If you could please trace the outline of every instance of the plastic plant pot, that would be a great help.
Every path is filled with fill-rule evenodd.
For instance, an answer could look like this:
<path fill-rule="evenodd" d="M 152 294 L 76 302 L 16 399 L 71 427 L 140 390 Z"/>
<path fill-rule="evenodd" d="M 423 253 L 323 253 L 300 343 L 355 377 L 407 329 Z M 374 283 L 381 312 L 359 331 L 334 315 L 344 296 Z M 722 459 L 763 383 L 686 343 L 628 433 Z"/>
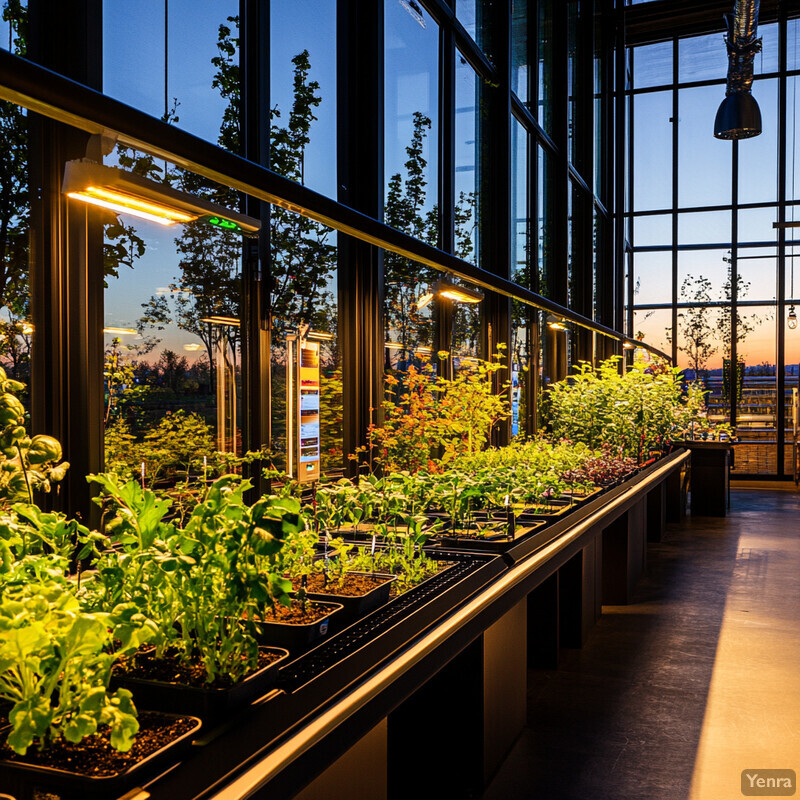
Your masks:
<path fill-rule="evenodd" d="M 121 796 L 134 787 L 141 784 L 170 762 L 178 761 L 181 755 L 189 749 L 202 724 L 200 719 L 186 715 L 179 715 L 191 719 L 194 723 L 191 728 L 164 746 L 144 758 L 123 772 L 107 777 L 90 776 L 58 768 L 27 763 L 23 760 L 0 760 L 0 783 L 4 790 L 10 791 L 14 800 L 32 800 L 44 796 L 51 800 L 107 800 Z M 169 717 L 176 715 L 158 713 L 162 716 Z"/>
<path fill-rule="evenodd" d="M 279 658 L 233 685 L 226 687 L 199 686 L 125 675 L 112 678 L 115 684 L 129 689 L 132 693 L 137 706 L 146 709 L 157 709 L 176 714 L 197 716 L 206 721 L 218 719 L 264 695 L 276 680 L 278 671 L 288 658 L 290 653 L 285 648 L 259 648 L 279 654 Z"/>
<path fill-rule="evenodd" d="M 331 617 L 341 610 L 342 606 L 338 603 L 309 600 L 308 605 L 318 608 L 322 607 L 328 612 L 311 622 L 297 623 L 275 619 L 260 619 L 256 621 L 258 631 L 256 637 L 260 644 L 267 646 L 276 646 L 286 648 L 293 653 L 307 648 L 327 636 L 331 630 Z"/>

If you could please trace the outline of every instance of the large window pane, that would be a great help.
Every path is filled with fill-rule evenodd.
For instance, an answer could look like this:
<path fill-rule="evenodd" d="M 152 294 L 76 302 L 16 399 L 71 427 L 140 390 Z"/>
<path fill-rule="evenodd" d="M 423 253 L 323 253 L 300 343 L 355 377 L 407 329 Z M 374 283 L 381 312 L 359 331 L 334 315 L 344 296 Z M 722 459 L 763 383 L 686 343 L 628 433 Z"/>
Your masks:
<path fill-rule="evenodd" d="M 478 264 L 478 237 L 479 221 L 477 217 L 478 207 L 478 130 L 479 84 L 477 75 L 462 55 L 456 50 L 455 133 L 455 206 L 454 210 L 455 232 L 455 255 Z"/>
<path fill-rule="evenodd" d="M 529 74 L 529 53 L 528 46 L 529 14 L 528 0 L 512 0 L 512 16 L 511 20 L 512 32 L 512 60 L 511 89 L 523 103 L 527 103 L 529 98 L 528 82 Z"/>
<path fill-rule="evenodd" d="M 667 304 L 672 302 L 672 254 L 668 251 L 662 252 L 637 252 L 633 254 L 634 282 L 634 288 L 633 305 Z"/>
<path fill-rule="evenodd" d="M 740 313 L 739 332 L 737 339 L 739 370 L 737 429 L 734 470 L 741 473 L 766 474 L 777 472 L 776 424 L 778 404 L 776 370 L 776 323 L 774 306 L 748 307 L 746 315 Z"/>
<path fill-rule="evenodd" d="M 778 220 L 778 211 L 776 207 L 767 206 L 763 208 L 747 209 L 740 209 L 738 213 L 738 237 L 739 243 L 756 242 L 768 242 L 777 240 L 777 229 L 773 228 L 773 223 Z"/>
<path fill-rule="evenodd" d="M 730 266 L 730 250 L 720 249 L 711 250 L 683 251 L 678 253 L 678 302 L 698 304 L 706 302 L 730 301 L 730 286 L 729 282 Z"/>
<path fill-rule="evenodd" d="M 777 257 L 775 248 L 742 248 L 738 250 L 737 265 L 737 271 L 740 277 L 739 288 L 739 299 L 751 301 L 774 301 L 776 296 L 777 276 Z"/>
<path fill-rule="evenodd" d="M 759 25 L 757 31 L 758 35 L 762 40 L 762 47 L 760 53 L 757 54 L 754 63 L 754 71 L 756 75 L 774 72 L 778 72 L 779 52 L 779 34 L 777 22 L 764 25 Z"/>
<path fill-rule="evenodd" d="M 270 102 L 273 110 L 272 131 L 288 129 L 297 146 L 303 148 L 303 157 L 290 172 L 275 165 L 284 174 L 296 181 L 332 197 L 336 196 L 336 15 L 335 3 L 325 0 L 296 0 L 291 3 L 270 3 Z M 296 90 L 298 75 L 311 91 L 313 99 L 298 94 Z M 302 119 L 309 121 L 310 129 L 292 127 L 292 121 Z"/>
<path fill-rule="evenodd" d="M 722 79 L 726 78 L 728 63 L 727 50 L 721 34 L 716 33 L 707 35 L 688 38 L 679 40 L 679 81 L 682 83 L 705 80 Z M 724 90 L 720 95 L 720 89 L 715 89 L 719 97 L 718 105 L 724 94 Z M 716 112 L 716 105 L 712 109 Z"/>
<path fill-rule="evenodd" d="M 167 3 L 160 0 L 132 0 L 123 3 L 106 0 L 103 4 L 103 92 L 154 116 L 167 119 L 180 128 L 232 150 L 237 150 L 239 145 L 235 122 L 222 123 L 231 93 L 238 93 L 238 22 L 239 4 L 234 0 L 171 0 Z"/>
<path fill-rule="evenodd" d="M 633 59 L 633 85 L 634 89 L 666 85 L 671 85 L 673 81 L 673 43 L 672 40 L 653 44 L 636 47 L 632 49 Z"/>
<path fill-rule="evenodd" d="M 567 80 L 566 84 L 567 92 L 567 123 L 568 149 L 570 161 L 576 162 L 576 142 L 580 138 L 577 129 L 579 122 L 577 118 L 578 108 L 578 96 L 577 78 L 579 66 L 579 59 L 577 43 L 578 31 L 579 8 L 577 0 L 567 0 Z"/>
<path fill-rule="evenodd" d="M 455 6 L 456 8 L 456 16 L 470 36 L 476 40 L 476 32 L 479 0 L 456 0 Z"/>
<path fill-rule="evenodd" d="M 99 212 L 110 218 L 105 230 L 106 287 L 104 301 L 105 452 L 106 468 L 127 476 L 141 476 L 150 485 L 169 486 L 184 478 L 201 475 L 205 466 L 212 466 L 215 451 L 241 455 L 241 234 L 211 226 L 202 220 L 168 228 L 124 213 L 115 217 L 107 212 Z M 239 194 L 166 164 L 162 165 L 173 185 L 235 211 Z M 145 173 L 151 160 L 145 155 L 119 150 L 108 159 Z"/>
<path fill-rule="evenodd" d="M 787 174 L 786 179 L 786 190 L 787 200 L 800 199 L 800 138 L 797 134 L 797 126 L 800 122 L 800 76 L 788 76 L 786 89 L 787 95 L 787 134 L 786 157 Z M 796 39 L 796 48 L 800 51 L 800 39 Z M 796 214 L 794 218 L 800 219 L 800 215 Z M 792 213 L 791 208 L 788 213 Z"/>
<path fill-rule="evenodd" d="M 728 243 L 731 239 L 731 211 L 711 211 L 705 212 L 682 213 L 678 215 L 678 243 L 682 245 L 697 244 Z"/>
<path fill-rule="evenodd" d="M 513 281 L 526 286 L 531 286 L 529 269 L 530 253 L 530 226 L 528 202 L 529 182 L 528 153 L 528 134 L 517 120 L 512 119 L 512 227 Z"/>
<path fill-rule="evenodd" d="M 593 154 L 594 192 L 596 196 L 602 197 L 605 189 L 606 179 L 605 171 L 606 167 L 605 158 L 609 145 L 606 139 L 607 132 L 604 125 L 604 113 L 610 100 L 605 94 L 606 90 L 605 83 L 604 63 L 605 59 L 604 50 L 606 44 L 603 29 L 595 24 L 594 29 L 593 87 Z"/>
<path fill-rule="evenodd" d="M 672 204 L 672 92 L 655 92 L 632 97 L 633 109 L 633 176 L 634 180 L 633 195 L 636 210 L 668 209 Z"/>
<path fill-rule="evenodd" d="M 795 18 L 787 20 L 787 70 L 793 70 L 800 69 L 800 18 Z"/>
<path fill-rule="evenodd" d="M 778 161 L 778 140 L 777 109 L 778 79 L 756 80 L 753 85 L 753 94 L 759 105 L 762 116 L 762 134 L 740 141 L 738 147 L 739 158 L 738 179 L 738 203 L 774 202 L 777 197 L 777 170 L 774 166 Z"/>
<path fill-rule="evenodd" d="M 636 217 L 633 218 L 633 245 L 637 247 L 644 246 L 651 246 L 672 245 L 672 214 L 661 214 Z"/>
<path fill-rule="evenodd" d="M 723 95 L 718 86 L 707 86 L 679 90 L 680 123 L 679 130 L 679 207 L 690 207 L 731 204 L 731 142 L 713 138 L 714 115 Z"/>
<path fill-rule="evenodd" d="M 555 43 L 553 36 L 554 0 L 542 0 L 538 4 L 538 44 L 539 64 L 538 87 L 538 121 L 545 131 L 552 134 L 552 115 L 553 99 Z"/>
<path fill-rule="evenodd" d="M 634 310 L 634 322 L 632 334 L 636 338 L 640 338 L 649 344 L 658 348 L 667 354 L 671 354 L 671 327 L 672 313 L 670 309 Z"/>
<path fill-rule="evenodd" d="M 25 56 L 26 52 L 26 44 L 20 34 L 20 23 L 27 19 L 27 0 L 20 0 L 19 4 L 15 4 L 9 9 L 9 2 L 4 2 L 2 6 L 4 12 L 0 17 L 0 47 L 16 55 Z"/>
<path fill-rule="evenodd" d="M 551 177 L 550 173 L 552 157 L 538 144 L 536 148 L 537 163 L 536 207 L 537 211 L 536 230 L 537 252 L 536 258 L 538 287 L 539 292 L 546 295 L 548 291 L 549 273 L 550 265 L 554 260 L 552 233 L 553 229 L 552 220 L 552 214 L 549 208 L 549 203 L 552 196 L 552 191 L 548 192 L 548 187 L 552 187 L 552 182 L 547 179 Z"/>
<path fill-rule="evenodd" d="M 343 465 L 342 438 L 342 375 L 339 357 L 337 303 L 337 251 L 335 231 L 273 205 L 271 213 L 272 307 L 271 380 L 272 418 L 272 448 L 277 466 L 285 468 L 288 449 L 292 447 L 296 458 L 295 474 L 302 468 L 309 449 L 315 449 L 314 435 L 302 430 L 298 436 L 297 417 L 291 415 L 298 406 L 310 416 L 313 429 L 315 402 L 312 396 L 309 409 L 301 406 L 303 387 L 289 380 L 289 370 L 296 370 L 296 337 L 308 328 L 307 337 L 318 342 L 319 378 L 318 418 L 321 467 L 324 472 L 341 469 Z M 287 408 L 293 427 L 288 428 Z"/>
<path fill-rule="evenodd" d="M 439 115 L 438 109 L 439 29 L 428 14 L 415 4 L 410 12 L 404 4 L 388 0 L 385 4 L 385 171 L 387 182 L 384 217 L 388 224 L 433 245 L 439 244 L 438 163 Z M 438 301 L 434 297 L 434 286 L 439 276 L 435 271 L 387 251 L 384 255 L 386 369 L 403 370 L 420 358 L 427 359 L 434 350 L 434 311 Z"/>
<path fill-rule="evenodd" d="M 438 243 L 438 156 L 439 121 L 438 106 L 439 54 L 439 31 L 432 19 L 420 8 L 413 16 L 394 0 L 387 0 L 385 7 L 385 140 L 384 165 L 388 188 L 385 212 L 385 222 L 432 244 Z M 413 164 L 412 173 L 406 165 Z"/>

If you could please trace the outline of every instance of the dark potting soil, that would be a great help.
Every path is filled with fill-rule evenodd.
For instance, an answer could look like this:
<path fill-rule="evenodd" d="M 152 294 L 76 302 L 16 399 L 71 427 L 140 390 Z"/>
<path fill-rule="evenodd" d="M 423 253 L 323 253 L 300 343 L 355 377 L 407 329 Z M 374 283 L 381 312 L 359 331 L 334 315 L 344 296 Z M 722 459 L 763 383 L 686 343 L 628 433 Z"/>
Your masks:
<path fill-rule="evenodd" d="M 362 596 L 367 594 L 378 586 L 386 582 L 386 577 L 346 573 L 341 584 L 336 577 L 329 577 L 326 585 L 324 573 L 314 573 L 308 576 L 306 589 L 309 593 L 345 596 Z"/>
<path fill-rule="evenodd" d="M 312 602 L 306 602 L 305 609 L 300 601 L 293 601 L 292 606 L 288 607 L 281 605 L 275 606 L 273 610 L 266 612 L 262 618 L 264 622 L 278 622 L 296 625 L 307 625 L 315 622 L 330 614 L 332 610 L 328 607 L 320 606 Z"/>
<path fill-rule="evenodd" d="M 122 753 L 112 748 L 110 742 L 110 730 L 106 729 L 83 739 L 80 743 L 74 744 L 62 739 L 54 741 L 44 750 L 40 751 L 34 746 L 30 747 L 25 756 L 20 756 L 4 743 L 0 747 L 0 757 L 12 761 L 64 770 L 91 777 L 112 777 L 126 771 L 148 756 L 175 740 L 192 728 L 197 723 L 190 718 L 165 716 L 157 712 L 139 712 L 140 729 L 129 752 Z"/>
<path fill-rule="evenodd" d="M 183 662 L 175 655 L 166 654 L 164 658 L 154 658 L 151 651 L 135 656 L 122 658 L 114 665 L 114 674 L 125 678 L 137 678 L 205 688 L 228 688 L 234 684 L 228 676 L 219 676 L 211 683 L 206 682 L 207 673 L 203 664 L 198 661 L 187 663 Z M 282 652 L 259 649 L 258 665 L 246 674 L 252 674 L 266 667 L 283 656 Z"/>

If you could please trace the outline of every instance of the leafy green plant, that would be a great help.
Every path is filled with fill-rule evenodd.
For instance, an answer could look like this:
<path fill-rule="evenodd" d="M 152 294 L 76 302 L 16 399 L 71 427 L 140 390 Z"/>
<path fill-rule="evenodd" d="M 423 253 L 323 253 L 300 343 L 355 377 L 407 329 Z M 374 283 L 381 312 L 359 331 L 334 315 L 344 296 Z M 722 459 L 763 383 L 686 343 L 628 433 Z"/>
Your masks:
<path fill-rule="evenodd" d="M 118 609 L 122 616 L 83 612 L 76 597 L 61 584 L 51 584 L 21 586 L 15 597 L 7 593 L 0 603 L 0 698 L 13 704 L 8 717 L 12 729 L 6 742 L 15 752 L 23 755 L 34 742 L 41 748 L 60 738 L 76 743 L 105 726 L 109 727 L 111 746 L 120 751 L 128 751 L 139 728 L 131 693 L 123 688 L 111 693 L 108 689 L 112 664 L 123 653 L 147 640 L 149 629 L 127 609 Z M 123 640 L 118 649 L 113 649 L 114 639 Z"/>
<path fill-rule="evenodd" d="M 54 484 L 63 479 L 69 466 L 68 462 L 62 462 L 62 447 L 54 437 L 42 434 L 30 437 L 25 427 L 25 409 L 16 396 L 25 389 L 24 384 L 7 378 L 6 372 L 0 367 L 0 506 L 22 501 L 33 503 L 33 491 L 49 492 Z"/>
<path fill-rule="evenodd" d="M 294 498 L 265 496 L 250 507 L 242 496 L 252 485 L 234 474 L 221 477 L 209 485 L 183 527 L 164 521 L 172 502 L 138 486 L 135 480 L 121 485 L 115 476 L 99 475 L 90 479 L 102 486 L 115 515 L 105 528 L 116 547 L 104 551 L 96 561 L 95 582 L 85 588 L 86 600 L 102 610 L 119 602 L 130 602 L 157 626 L 156 655 L 174 654 L 185 663 L 200 659 L 205 667 L 207 683 L 222 680 L 236 682 L 255 668 L 259 659 L 254 632 L 255 621 L 277 603 L 289 604 L 290 582 L 284 578 L 281 552 L 286 540 L 306 529 L 300 503 Z"/>
<path fill-rule="evenodd" d="M 547 393 L 547 424 L 552 437 L 586 444 L 595 449 L 613 445 L 621 455 L 635 457 L 641 464 L 654 452 L 663 451 L 694 416 L 700 413 L 696 403 L 697 391 L 684 396 L 681 371 L 677 369 L 637 362 L 622 375 L 619 371 L 619 356 L 603 361 L 596 369 L 587 363 L 579 364 L 569 379 L 552 385 Z"/>
<path fill-rule="evenodd" d="M 406 539 L 401 546 L 392 546 L 376 549 L 373 554 L 370 546 L 359 546 L 349 558 L 348 565 L 351 570 L 363 572 L 376 572 L 396 575 L 397 579 L 392 586 L 392 593 L 397 594 L 405 592 L 440 571 L 443 565 L 427 555 L 419 548 L 414 547 L 410 539 Z"/>

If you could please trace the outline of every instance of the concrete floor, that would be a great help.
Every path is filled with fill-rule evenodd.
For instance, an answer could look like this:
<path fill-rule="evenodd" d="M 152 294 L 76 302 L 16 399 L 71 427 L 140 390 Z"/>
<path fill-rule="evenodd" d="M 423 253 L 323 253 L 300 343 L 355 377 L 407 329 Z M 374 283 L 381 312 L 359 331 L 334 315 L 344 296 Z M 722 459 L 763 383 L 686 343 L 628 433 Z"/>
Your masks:
<path fill-rule="evenodd" d="M 687 518 L 686 524 L 669 526 L 664 543 L 649 545 L 648 575 L 639 583 L 635 604 L 608 607 L 582 650 L 563 651 L 559 670 L 529 672 L 528 725 L 485 794 L 483 800 L 727 800 L 741 797 L 741 772 L 746 769 L 800 769 L 800 493 L 747 488 L 732 491 L 732 509 L 727 519 Z"/>

